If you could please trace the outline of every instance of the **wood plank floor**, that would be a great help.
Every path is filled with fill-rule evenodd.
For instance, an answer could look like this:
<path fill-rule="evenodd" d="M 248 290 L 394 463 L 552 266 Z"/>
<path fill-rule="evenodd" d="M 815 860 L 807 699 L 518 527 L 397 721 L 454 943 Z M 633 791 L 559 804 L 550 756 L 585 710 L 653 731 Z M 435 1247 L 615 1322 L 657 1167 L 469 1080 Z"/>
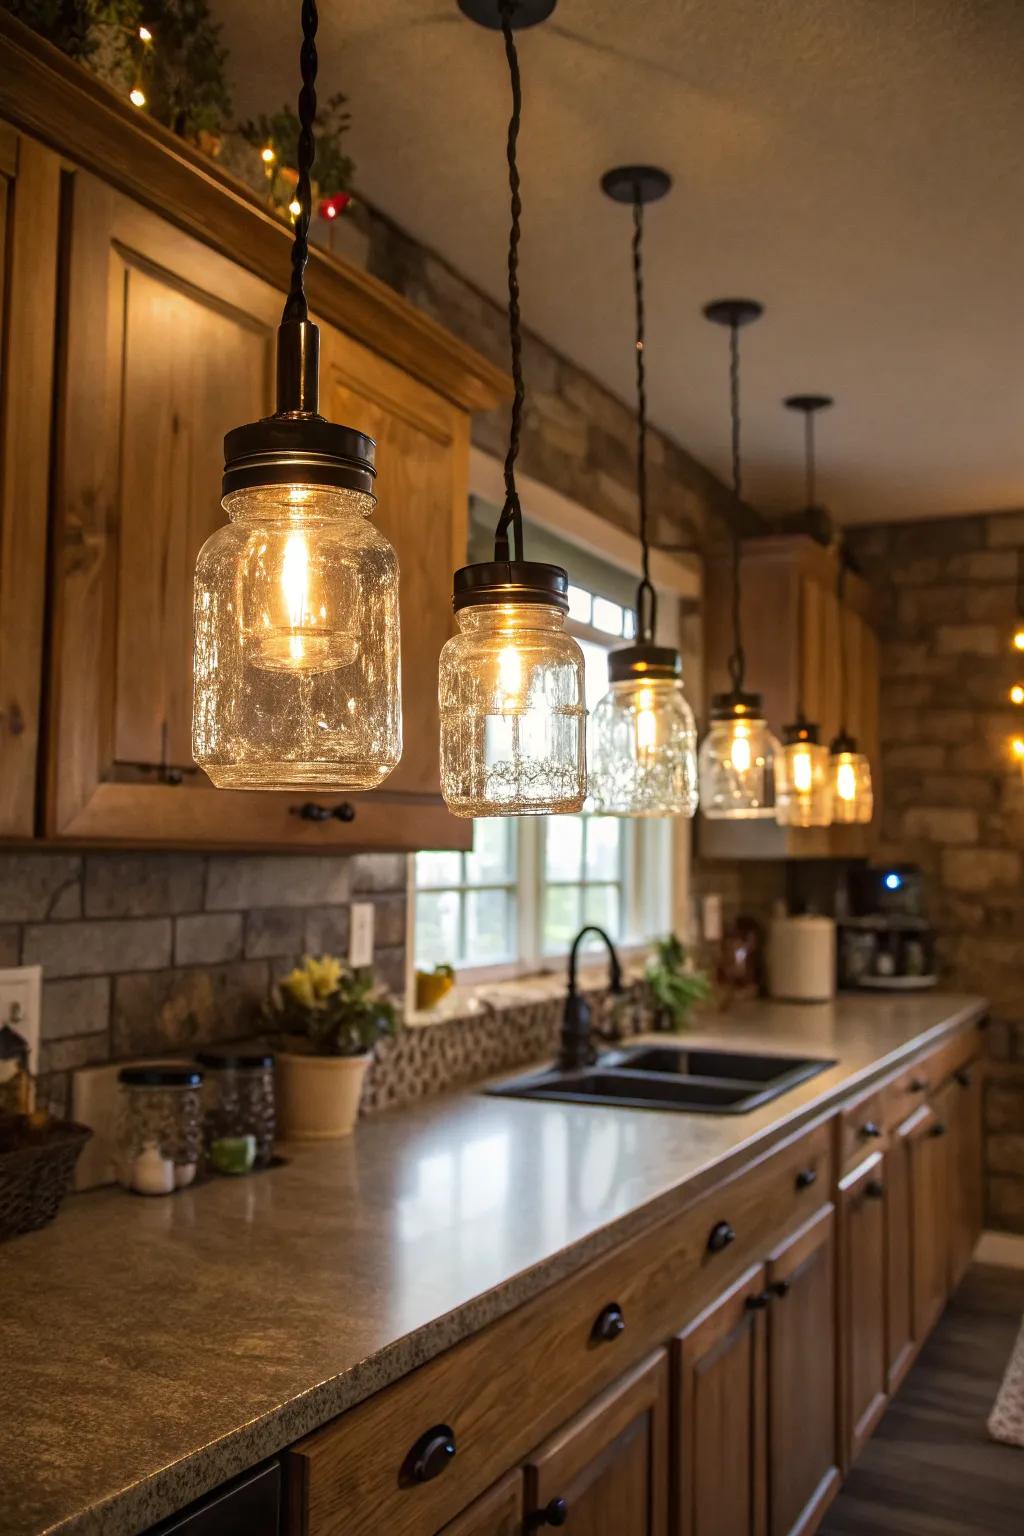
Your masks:
<path fill-rule="evenodd" d="M 1024 1536 L 1024 1449 L 996 1444 L 988 1439 L 985 1425 L 1024 1313 L 1024 1270 L 976 1265 L 970 1270 L 827 1515 L 819 1536 Z"/>

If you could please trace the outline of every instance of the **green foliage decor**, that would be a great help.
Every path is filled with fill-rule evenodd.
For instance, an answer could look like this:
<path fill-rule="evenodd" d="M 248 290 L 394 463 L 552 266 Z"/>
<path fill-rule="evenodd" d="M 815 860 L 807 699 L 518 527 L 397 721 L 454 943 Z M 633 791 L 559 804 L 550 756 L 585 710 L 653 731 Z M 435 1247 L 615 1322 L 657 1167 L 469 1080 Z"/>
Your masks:
<path fill-rule="evenodd" d="M 372 1049 L 378 1040 L 396 1032 L 395 1007 L 374 981 L 371 971 L 353 971 L 332 956 L 308 957 L 276 986 L 266 1009 L 266 1024 L 289 1037 L 294 1037 L 298 1046 L 315 1056 L 358 1056 Z"/>
<path fill-rule="evenodd" d="M 656 943 L 654 956 L 649 962 L 646 974 L 647 984 L 662 1018 L 676 1031 L 684 1029 L 695 1004 L 706 1000 L 711 996 L 712 988 L 706 975 L 695 967 L 688 957 L 684 945 L 673 933 Z"/>

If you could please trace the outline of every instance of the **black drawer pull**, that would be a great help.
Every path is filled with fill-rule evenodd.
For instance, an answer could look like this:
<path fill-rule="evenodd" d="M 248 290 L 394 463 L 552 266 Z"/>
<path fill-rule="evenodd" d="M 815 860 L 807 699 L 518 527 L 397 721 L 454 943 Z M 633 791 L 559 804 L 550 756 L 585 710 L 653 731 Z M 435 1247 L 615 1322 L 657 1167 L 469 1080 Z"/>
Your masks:
<path fill-rule="evenodd" d="M 403 1469 L 404 1480 L 419 1483 L 424 1483 L 432 1480 L 444 1472 L 456 1454 L 455 1434 L 449 1425 L 439 1424 L 425 1432 L 408 1453 Z"/>
<path fill-rule="evenodd" d="M 970 1072 L 966 1069 L 960 1069 L 955 1074 L 956 1081 L 961 1087 L 966 1088 L 970 1086 L 972 1081 Z"/>
<path fill-rule="evenodd" d="M 782 1279 L 773 1283 L 769 1288 L 772 1293 L 779 1298 L 783 1298 L 787 1296 L 791 1288 L 791 1282 L 786 1279 Z"/>
<path fill-rule="evenodd" d="M 881 1199 L 884 1195 L 884 1185 L 879 1179 L 870 1179 L 865 1187 L 865 1192 L 868 1197 L 872 1199 Z"/>
<path fill-rule="evenodd" d="M 728 1222 L 720 1221 L 713 1227 L 708 1237 L 707 1246 L 709 1252 L 714 1253 L 721 1252 L 735 1240 L 736 1234 Z"/>
<path fill-rule="evenodd" d="M 290 806 L 290 813 L 306 821 L 317 823 L 325 823 L 331 820 L 336 820 L 343 823 L 351 823 L 355 818 L 355 808 L 348 802 L 342 802 L 332 808 L 315 802 L 306 802 L 298 806 Z"/>
<path fill-rule="evenodd" d="M 565 1525 L 568 1519 L 568 1504 L 564 1498 L 558 1497 L 550 1500 L 544 1508 L 535 1512 L 527 1517 L 526 1526 L 527 1530 L 534 1530 L 544 1526 L 561 1527 Z"/>
<path fill-rule="evenodd" d="M 879 1137 L 881 1133 L 879 1126 L 874 1121 L 867 1121 L 861 1128 L 861 1135 L 866 1138 L 871 1139 Z"/>
<path fill-rule="evenodd" d="M 803 1190 L 811 1187 L 816 1183 L 818 1175 L 816 1168 L 808 1168 L 802 1170 L 797 1173 L 795 1182 L 797 1190 Z"/>
<path fill-rule="evenodd" d="M 929 1084 L 928 1080 L 916 1077 L 910 1080 L 909 1089 L 916 1093 L 925 1092 L 928 1090 Z"/>
<path fill-rule="evenodd" d="M 941 1121 L 931 1127 L 929 1134 L 933 1137 L 938 1138 L 946 1135 L 947 1131 L 947 1125 Z"/>
<path fill-rule="evenodd" d="M 745 1303 L 747 1309 L 753 1311 L 763 1310 L 770 1302 L 772 1293 L 768 1290 L 748 1296 Z"/>
<path fill-rule="evenodd" d="M 612 1342 L 622 1334 L 626 1325 L 624 1316 L 621 1308 L 617 1303 L 611 1303 L 600 1312 L 593 1326 L 592 1333 L 592 1338 L 601 1342 Z"/>

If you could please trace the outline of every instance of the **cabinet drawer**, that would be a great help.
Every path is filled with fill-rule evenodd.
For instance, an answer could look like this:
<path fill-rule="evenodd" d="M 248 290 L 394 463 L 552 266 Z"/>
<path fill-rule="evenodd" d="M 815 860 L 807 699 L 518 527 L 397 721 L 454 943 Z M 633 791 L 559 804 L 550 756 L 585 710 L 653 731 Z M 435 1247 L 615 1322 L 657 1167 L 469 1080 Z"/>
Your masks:
<path fill-rule="evenodd" d="M 667 1219 L 418 1369 L 296 1445 L 289 1454 L 290 1532 L 295 1536 L 368 1536 L 386 1529 L 390 1536 L 426 1536 L 441 1529 L 500 1477 L 603 1390 L 677 1331 L 785 1231 L 812 1215 L 831 1188 L 830 1125 L 823 1123 L 783 1144 Z M 433 1447 L 425 1466 L 423 1453 L 433 1434 Z"/>
<path fill-rule="evenodd" d="M 918 1058 L 889 1082 L 886 1093 L 885 1119 L 887 1129 L 892 1129 L 901 1124 L 928 1098 L 935 1095 L 952 1075 L 983 1053 L 983 1038 L 979 1029 L 975 1026 Z"/>
<path fill-rule="evenodd" d="M 880 1086 L 844 1108 L 838 1118 L 838 1175 L 840 1179 L 860 1163 L 873 1151 L 880 1150 L 883 1144 L 887 1125 L 886 1116 L 887 1090 Z"/>

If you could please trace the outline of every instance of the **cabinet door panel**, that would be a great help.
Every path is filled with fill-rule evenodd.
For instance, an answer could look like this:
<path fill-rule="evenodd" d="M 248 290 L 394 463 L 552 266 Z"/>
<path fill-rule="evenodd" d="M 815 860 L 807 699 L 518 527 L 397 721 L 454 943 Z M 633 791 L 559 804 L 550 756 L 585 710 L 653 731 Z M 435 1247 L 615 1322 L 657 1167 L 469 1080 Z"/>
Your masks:
<path fill-rule="evenodd" d="M 886 1286 L 885 1191 L 882 1154 L 874 1154 L 840 1184 L 839 1217 L 840 1225 L 839 1320 L 844 1466 L 851 1465 L 876 1424 L 886 1403 L 886 1337 L 885 1296 Z"/>
<path fill-rule="evenodd" d="M 0 348 L 0 606 L 0 836 L 30 837 L 34 830 L 42 680 L 55 317 L 56 308 L 60 174 L 57 156 L 0 124 L 0 314 L 3 332 Z"/>
<path fill-rule="evenodd" d="M 680 1536 L 762 1536 L 765 1526 L 765 1269 L 754 1267 L 676 1338 L 674 1349 L 676 1377 L 675 1453 L 677 1529 Z"/>
<path fill-rule="evenodd" d="M 913 1321 L 915 1342 L 920 1345 L 938 1319 L 946 1302 L 949 1238 L 948 1126 L 931 1105 L 925 1105 L 913 1121 L 908 1136 L 912 1217 Z"/>
<path fill-rule="evenodd" d="M 949 1092 L 950 1137 L 949 1154 L 952 1208 L 949 1255 L 949 1284 L 951 1289 L 959 1283 L 969 1264 L 982 1226 L 982 1205 L 981 1066 L 977 1061 L 957 1071 Z"/>
<path fill-rule="evenodd" d="M 836 1413 L 834 1243 L 832 1206 L 827 1207 L 772 1255 L 768 1271 L 769 1288 L 776 1293 L 768 1313 L 768 1374 L 769 1536 L 793 1536 L 813 1528 L 838 1485 Z"/>
<path fill-rule="evenodd" d="M 884 1160 L 886 1235 L 887 1390 L 890 1394 L 895 1391 L 910 1364 L 914 1351 L 912 1237 L 913 1214 L 911 1192 L 910 1148 L 903 1128 L 897 1128 Z"/>
<path fill-rule="evenodd" d="M 515 1470 L 486 1493 L 461 1515 L 445 1526 L 438 1536 L 520 1536 L 522 1501 L 522 1473 Z"/>
<path fill-rule="evenodd" d="M 547 1442 L 526 1463 L 526 1528 L 552 1501 L 560 1498 L 568 1505 L 568 1529 L 580 1536 L 664 1536 L 667 1522 L 667 1358 L 663 1349 L 613 1386 Z"/>
<path fill-rule="evenodd" d="M 439 794 L 438 657 L 453 628 L 451 592 L 453 568 L 466 562 L 468 505 L 468 419 L 464 412 L 337 331 L 324 332 L 324 411 L 334 419 L 371 435 L 377 443 L 376 523 L 398 551 L 401 576 L 402 686 L 404 746 L 402 760 L 385 784 L 389 791 Z"/>

